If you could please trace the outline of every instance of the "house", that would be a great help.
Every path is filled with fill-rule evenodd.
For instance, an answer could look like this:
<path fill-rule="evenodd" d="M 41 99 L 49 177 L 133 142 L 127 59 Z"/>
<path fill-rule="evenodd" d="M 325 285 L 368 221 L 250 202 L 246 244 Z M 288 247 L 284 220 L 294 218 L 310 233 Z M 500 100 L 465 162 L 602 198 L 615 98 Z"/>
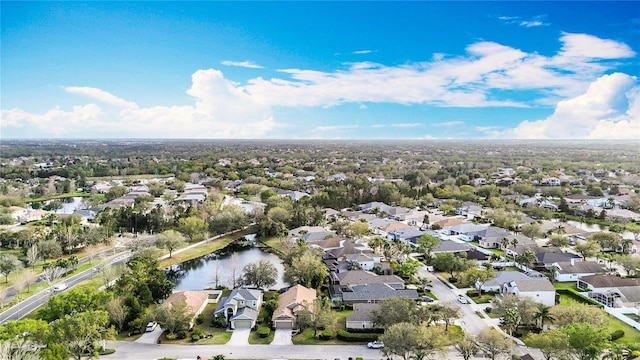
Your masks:
<path fill-rule="evenodd" d="M 453 235 L 458 236 L 461 240 L 468 241 L 474 241 L 477 235 L 486 231 L 488 225 L 479 225 L 471 223 L 460 223 L 450 226 L 443 226 L 442 230 L 443 230 L 449 235 Z"/>
<path fill-rule="evenodd" d="M 475 240 L 479 241 L 479 246 L 486 248 L 500 248 L 502 243 L 503 239 L 508 239 L 512 238 L 516 235 L 505 229 L 493 226 L 490 226 L 482 231 L 478 232 L 475 236 Z"/>
<path fill-rule="evenodd" d="M 342 299 L 345 305 L 353 305 L 357 303 L 378 303 L 384 300 L 395 297 L 406 297 L 417 301 L 419 297 L 416 289 L 397 289 L 387 284 L 379 284 L 365 284 L 355 285 L 342 292 Z"/>
<path fill-rule="evenodd" d="M 523 273 L 518 271 L 498 271 L 493 279 L 488 280 L 483 284 L 477 283 L 476 288 L 484 292 L 493 291 L 500 291 L 501 286 L 506 283 L 518 280 L 524 280 L 532 278 Z"/>
<path fill-rule="evenodd" d="M 465 252 L 469 251 L 473 249 L 473 247 L 465 243 L 458 242 L 450 240 L 442 240 L 436 247 L 432 252 L 433 254 L 444 253 L 458 253 Z"/>
<path fill-rule="evenodd" d="M 572 258 L 570 261 L 558 262 L 551 267 L 555 268 L 554 275 L 555 281 L 562 282 L 577 281 L 577 279 L 587 276 L 606 273 L 606 269 L 600 264 L 595 261 L 580 261 L 577 259 Z"/>
<path fill-rule="evenodd" d="M 24 214 L 18 216 L 18 220 L 22 223 L 27 223 L 33 221 L 37 221 L 41 220 L 51 213 L 51 212 L 43 210 L 31 210 L 33 211 L 28 211 Z"/>
<path fill-rule="evenodd" d="M 555 289 L 552 283 L 545 276 L 540 278 L 532 279 L 524 279 L 507 282 L 501 285 L 500 293 L 504 296 L 510 294 L 529 297 L 539 303 L 549 306 L 555 305 Z"/>
<path fill-rule="evenodd" d="M 485 185 L 487 184 L 487 180 L 484 178 L 476 178 L 472 180 L 473 186 L 476 187 L 480 186 Z"/>
<path fill-rule="evenodd" d="M 299 313 L 305 310 L 312 310 L 314 301 L 316 298 L 316 290 L 307 288 L 301 285 L 295 285 L 286 291 L 278 296 L 278 306 L 274 312 L 271 320 L 273 328 L 293 329 L 296 325 L 296 320 Z"/>
<path fill-rule="evenodd" d="M 17 206 L 10 206 L 9 208 L 9 212 L 14 219 L 19 220 L 21 216 L 25 216 L 28 212 L 28 209 Z"/>
<path fill-rule="evenodd" d="M 263 300 L 263 294 L 261 290 L 241 288 L 233 290 L 228 297 L 223 298 L 218 304 L 214 314 L 218 314 L 222 313 L 226 316 L 230 329 L 241 328 L 254 328 Z"/>
<path fill-rule="evenodd" d="M 398 214 L 393 216 L 395 220 L 414 226 L 420 226 L 424 225 L 425 221 L 425 216 L 428 216 L 429 212 L 427 211 L 411 209 L 407 212 Z"/>
<path fill-rule="evenodd" d="M 195 319 L 205 308 L 209 301 L 209 294 L 205 292 L 195 291 L 182 291 L 180 292 L 176 292 L 171 295 L 165 300 L 164 299 L 163 305 L 168 304 L 172 305 L 180 303 L 184 303 L 189 311 L 193 316 L 190 323 L 190 327 L 192 327 Z"/>
<path fill-rule="evenodd" d="M 596 275 L 585 276 L 578 279 L 576 285 L 579 290 L 584 291 L 588 291 L 588 296 L 606 306 L 618 308 L 624 307 L 629 308 L 640 308 L 640 278 L 623 278 L 613 275 L 594 274 Z"/>
<path fill-rule="evenodd" d="M 381 255 L 373 254 L 357 253 L 359 254 L 347 254 L 344 259 L 349 263 L 354 265 L 357 268 L 369 271 L 374 269 L 375 264 L 380 262 Z"/>
<path fill-rule="evenodd" d="M 561 185 L 561 181 L 559 178 L 553 177 L 547 177 L 549 178 L 544 178 L 540 183 L 540 185 L 545 186 L 559 186 Z"/>
<path fill-rule="evenodd" d="M 375 328 L 374 322 L 373 320 L 374 312 L 380 308 L 379 304 L 365 303 L 357 303 L 353 305 L 353 314 L 346 317 L 346 329 L 371 329 Z"/>
<path fill-rule="evenodd" d="M 407 228 L 401 230 L 393 231 L 387 234 L 387 239 L 394 241 L 401 241 L 407 243 L 405 244 L 416 246 L 417 242 L 417 239 L 427 232 L 423 231 L 413 228 Z"/>
<path fill-rule="evenodd" d="M 404 280 L 396 275 L 378 275 L 372 272 L 363 270 L 350 270 L 352 271 L 340 272 L 331 272 L 329 276 L 330 282 L 329 292 L 332 300 L 342 300 L 344 291 L 345 292 L 351 291 L 354 286 L 365 284 L 384 284 L 396 289 L 404 289 L 405 287 Z"/>
<path fill-rule="evenodd" d="M 482 218 L 483 212 L 483 206 L 479 204 L 472 202 L 467 201 L 463 203 L 463 205 L 455 210 L 456 214 L 464 217 L 468 219 Z"/>

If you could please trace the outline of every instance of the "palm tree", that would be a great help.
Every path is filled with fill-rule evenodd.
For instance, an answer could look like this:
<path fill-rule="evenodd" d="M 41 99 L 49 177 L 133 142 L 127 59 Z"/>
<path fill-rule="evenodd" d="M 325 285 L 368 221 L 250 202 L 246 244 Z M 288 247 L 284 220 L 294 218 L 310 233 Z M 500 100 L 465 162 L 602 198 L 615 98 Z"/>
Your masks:
<path fill-rule="evenodd" d="M 633 240 L 631 239 L 624 238 L 621 242 L 622 252 L 628 254 L 630 251 L 632 243 L 633 245 Z"/>
<path fill-rule="evenodd" d="M 504 320 L 504 325 L 509 331 L 509 335 L 511 336 L 514 330 L 516 330 L 519 325 L 521 321 L 521 317 L 517 310 L 515 309 L 510 309 L 512 308 L 506 310 L 503 318 Z"/>
<path fill-rule="evenodd" d="M 543 331 L 545 322 L 555 320 L 555 318 L 551 315 L 550 311 L 551 307 L 543 304 L 538 304 L 537 310 L 534 314 L 534 318 L 539 325 L 537 326 Z"/>
<path fill-rule="evenodd" d="M 526 250 L 521 254 L 520 254 L 515 258 L 516 262 L 521 264 L 527 267 L 528 268 L 537 261 L 537 258 L 535 254 L 530 250 Z"/>
<path fill-rule="evenodd" d="M 506 238 L 502 238 L 501 243 L 502 248 L 505 249 L 510 245 L 510 240 Z"/>

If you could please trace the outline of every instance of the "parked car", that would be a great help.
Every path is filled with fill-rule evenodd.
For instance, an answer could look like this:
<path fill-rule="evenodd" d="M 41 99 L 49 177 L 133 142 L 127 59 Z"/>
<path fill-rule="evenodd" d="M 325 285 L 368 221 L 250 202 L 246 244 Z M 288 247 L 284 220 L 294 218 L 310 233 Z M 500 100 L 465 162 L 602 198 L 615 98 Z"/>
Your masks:
<path fill-rule="evenodd" d="M 379 341 L 372 341 L 374 342 L 369 342 L 367 345 L 368 348 L 373 349 L 379 349 L 384 348 L 384 343 Z"/>
<path fill-rule="evenodd" d="M 423 296 L 422 297 L 422 301 L 425 302 L 429 303 L 434 301 L 434 299 L 429 296 L 425 295 Z"/>
<path fill-rule="evenodd" d="M 150 332 L 154 331 L 157 325 L 157 323 L 155 322 L 149 322 L 146 327 L 146 332 Z"/>
<path fill-rule="evenodd" d="M 54 284 L 53 291 L 55 292 L 59 292 L 67 289 L 69 287 L 65 284 L 67 283 L 60 283 L 55 285 Z"/>
<path fill-rule="evenodd" d="M 468 304 L 468 302 L 466 298 L 464 296 L 460 295 L 458 297 L 458 301 L 463 304 Z"/>

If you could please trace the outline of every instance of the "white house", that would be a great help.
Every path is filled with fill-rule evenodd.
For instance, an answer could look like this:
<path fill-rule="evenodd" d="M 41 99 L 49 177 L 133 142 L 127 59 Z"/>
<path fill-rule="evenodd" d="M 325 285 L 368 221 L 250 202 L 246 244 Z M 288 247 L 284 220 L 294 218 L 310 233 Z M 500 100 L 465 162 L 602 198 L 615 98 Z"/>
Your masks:
<path fill-rule="evenodd" d="M 563 282 L 576 281 L 580 278 L 587 276 L 607 273 L 603 266 L 595 261 L 579 261 L 579 259 L 572 259 L 567 262 L 555 262 L 552 267 L 555 267 L 554 277 L 557 282 Z"/>
<path fill-rule="evenodd" d="M 538 278 L 534 279 L 526 279 L 513 281 L 504 283 L 501 287 L 501 295 L 513 294 L 519 296 L 526 296 L 531 298 L 537 302 L 549 306 L 555 305 L 555 289 L 552 283 L 546 278 Z"/>
<path fill-rule="evenodd" d="M 217 314 L 221 313 L 225 315 L 231 330 L 238 328 L 254 328 L 262 304 L 263 294 L 261 290 L 240 288 L 233 290 L 229 296 L 220 301 L 214 313 Z"/>

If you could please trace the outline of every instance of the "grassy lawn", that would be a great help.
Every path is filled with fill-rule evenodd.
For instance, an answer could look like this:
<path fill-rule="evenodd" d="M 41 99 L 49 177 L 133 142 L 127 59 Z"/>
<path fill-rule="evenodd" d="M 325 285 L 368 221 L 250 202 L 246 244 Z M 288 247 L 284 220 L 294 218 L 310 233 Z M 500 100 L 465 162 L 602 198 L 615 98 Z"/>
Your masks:
<path fill-rule="evenodd" d="M 471 296 L 468 291 L 467 294 L 475 303 L 479 304 L 490 303 L 490 302 L 495 296 L 495 295 L 484 293 L 486 294 L 481 295 Z M 475 291 L 471 290 L 469 290 L 473 293 L 475 293 Z"/>
<path fill-rule="evenodd" d="M 133 181 L 139 179 L 144 179 L 165 178 L 169 178 L 175 176 L 174 174 L 157 175 L 155 174 L 141 174 L 139 175 L 131 175 L 113 176 L 91 177 L 87 177 L 87 180 L 97 181 L 98 180 L 112 180 L 116 179 L 121 180 L 131 180 Z"/>
<path fill-rule="evenodd" d="M 91 193 L 83 192 L 74 192 L 70 193 L 52 195 L 48 195 L 39 197 L 32 197 L 34 198 L 28 197 L 23 199 L 24 201 L 28 203 L 33 202 L 40 202 L 55 199 L 59 199 L 75 197 L 88 197 L 92 195 Z"/>
<path fill-rule="evenodd" d="M 576 282 L 557 282 L 553 284 L 555 289 L 557 290 L 560 289 L 572 289 L 578 291 L 579 291 L 576 286 Z"/>
<path fill-rule="evenodd" d="M 616 318 L 612 316 L 608 315 L 607 317 L 609 321 L 607 328 L 607 332 L 611 333 L 616 330 L 620 330 L 624 331 L 625 335 L 621 338 L 616 341 L 627 344 L 640 343 L 640 331 L 639 331 L 628 325 Z"/>
<path fill-rule="evenodd" d="M 273 340 L 275 332 L 275 330 L 271 329 L 271 331 L 267 337 L 263 338 L 259 336 L 258 331 L 254 330 L 252 330 L 249 336 L 248 342 L 253 345 L 256 344 L 261 344 L 266 345 L 270 344 Z"/>
<path fill-rule="evenodd" d="M 159 266 L 160 268 L 164 268 L 189 260 L 200 257 L 223 248 L 227 246 L 234 241 L 244 236 L 255 232 L 255 228 L 251 227 L 251 228 L 223 237 L 205 243 L 201 245 L 176 254 L 174 253 L 172 257 L 160 261 Z M 166 250 L 163 253 L 168 254 Z"/>
<path fill-rule="evenodd" d="M 492 248 L 488 248 L 485 250 L 487 250 L 498 256 L 506 257 L 505 251 L 500 249 Z M 469 243 L 472 244 L 476 246 L 481 247 L 477 241 L 473 241 Z"/>
<path fill-rule="evenodd" d="M 313 336 L 314 334 L 313 329 L 306 329 L 302 332 L 298 334 L 293 336 L 292 340 L 295 345 L 321 345 L 325 344 L 332 345 L 352 345 L 358 343 L 351 342 L 347 342 L 339 340 L 335 337 L 337 330 L 346 330 L 346 317 L 353 314 L 353 310 L 349 309 L 344 310 L 336 311 L 337 317 L 336 324 L 334 328 L 334 335 L 331 339 L 327 340 L 321 340 Z M 318 330 L 317 332 L 318 334 L 322 331 Z"/>
<path fill-rule="evenodd" d="M 275 236 L 271 236 L 273 237 L 269 237 L 261 239 L 260 239 L 259 243 L 271 248 L 282 254 L 282 253 L 286 252 L 285 251 L 281 244 L 282 238 L 283 237 Z"/>

